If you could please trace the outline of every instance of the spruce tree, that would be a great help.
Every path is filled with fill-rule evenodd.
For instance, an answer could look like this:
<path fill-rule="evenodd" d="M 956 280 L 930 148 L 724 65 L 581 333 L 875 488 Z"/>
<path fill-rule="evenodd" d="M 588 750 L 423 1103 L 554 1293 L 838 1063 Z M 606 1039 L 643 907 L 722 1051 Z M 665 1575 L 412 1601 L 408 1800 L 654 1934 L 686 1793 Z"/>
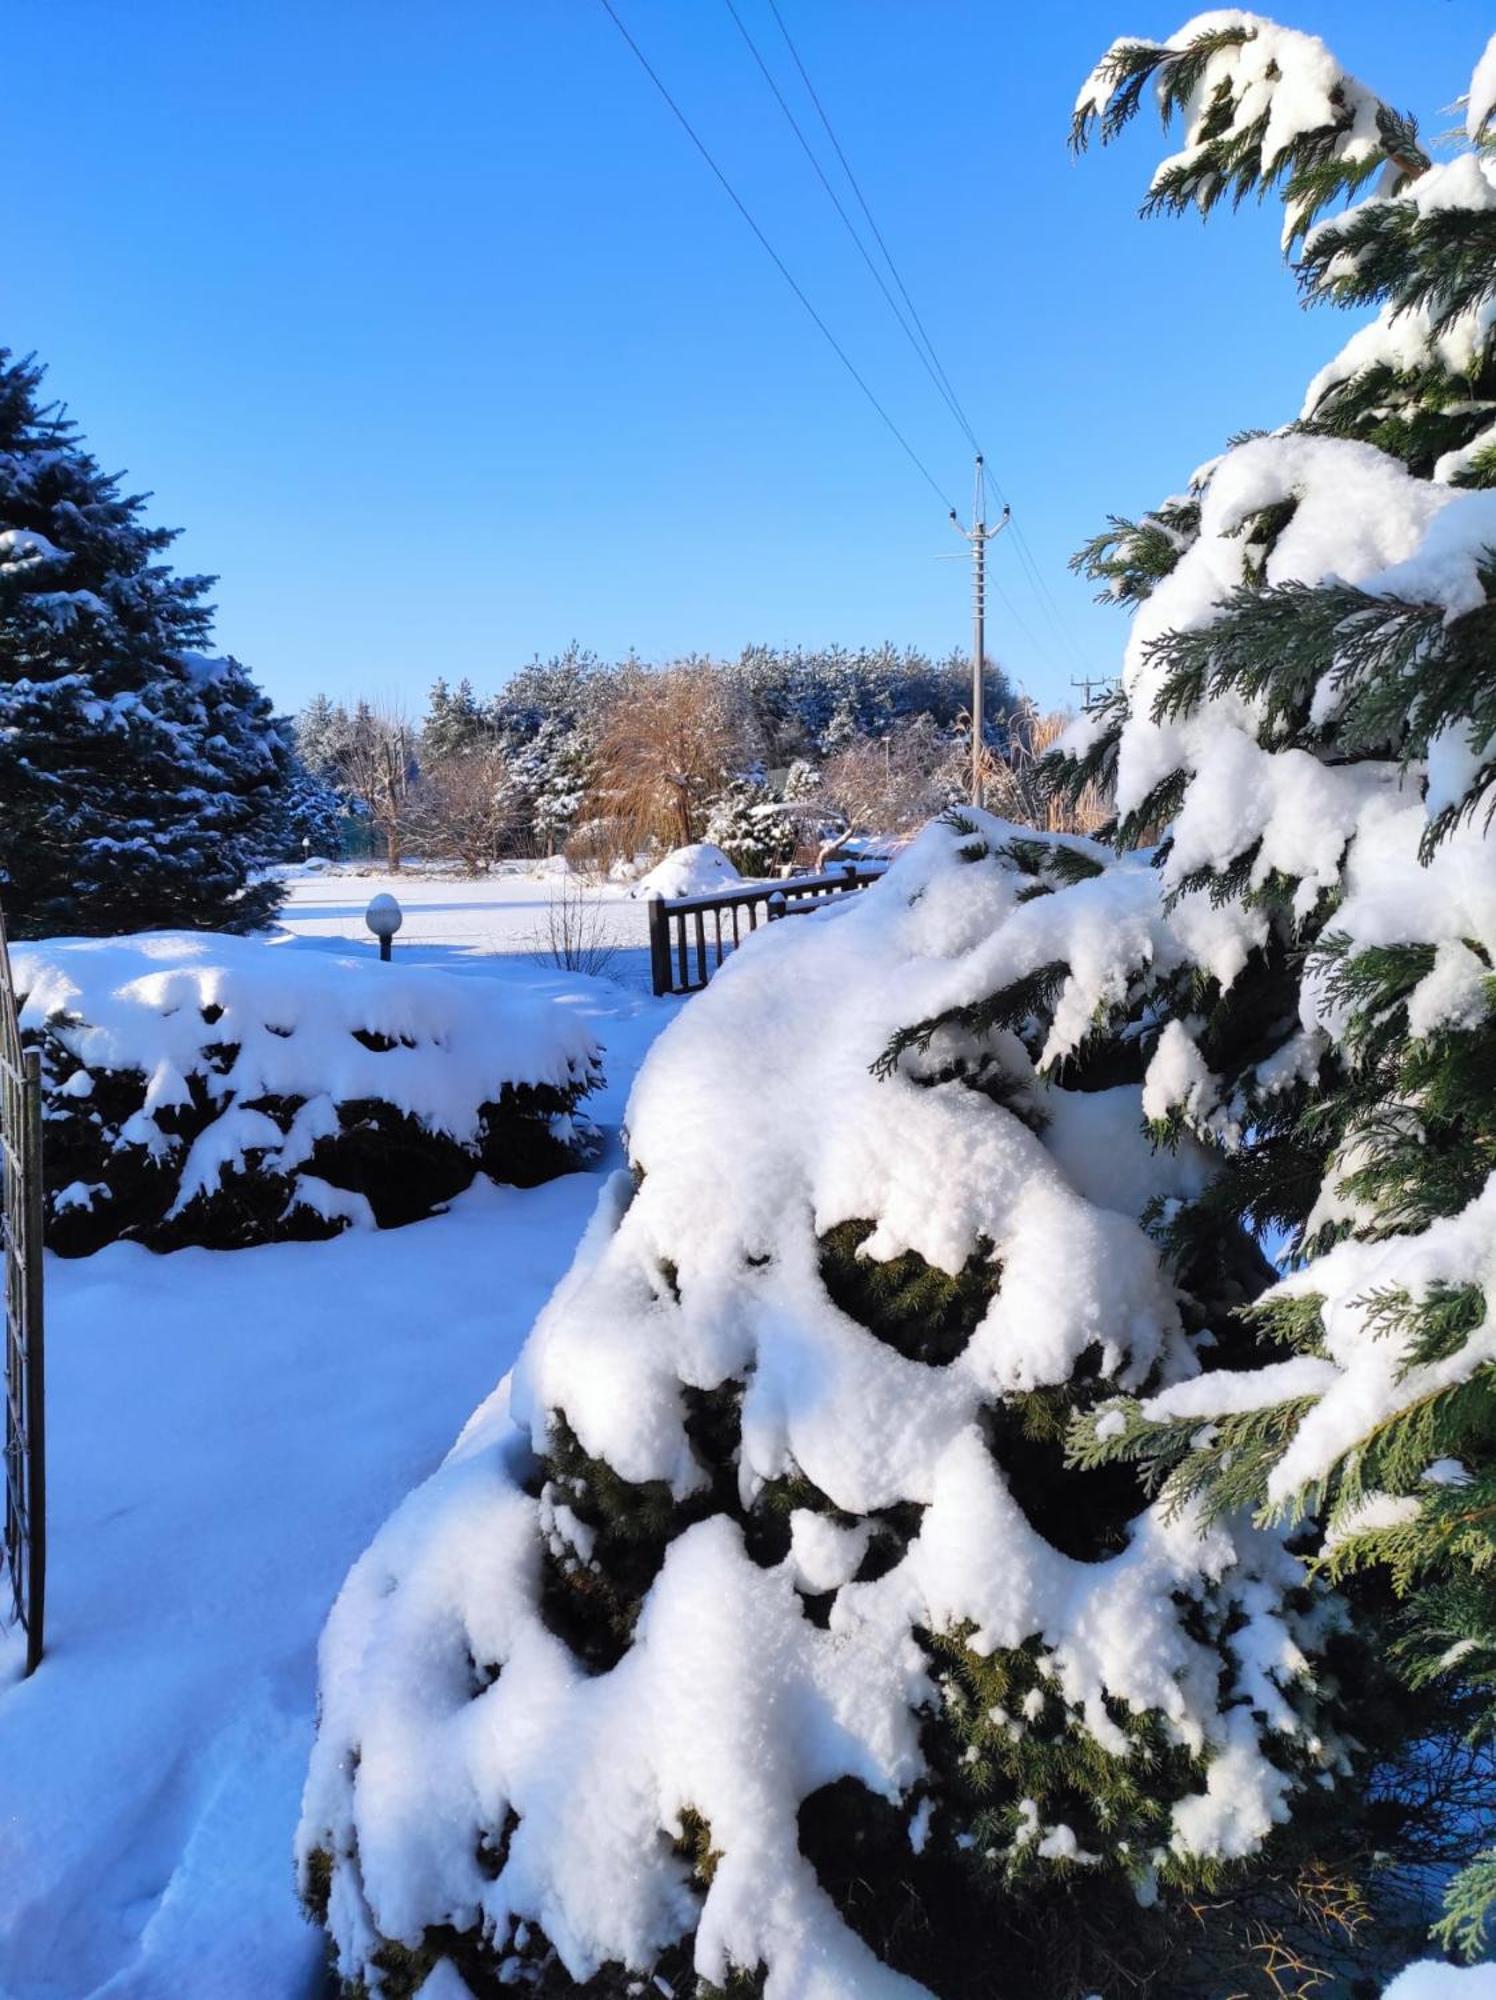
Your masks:
<path fill-rule="evenodd" d="M 450 689 L 444 678 L 438 678 L 431 688 L 426 716 L 421 727 L 421 747 L 424 758 L 433 761 L 470 752 L 494 742 L 493 725 L 467 678 L 462 679 L 455 690 Z"/>
<path fill-rule="evenodd" d="M 312 776 L 329 785 L 334 785 L 338 782 L 340 749 L 350 726 L 346 709 L 332 701 L 325 693 L 317 692 L 297 713 L 294 720 L 294 733 L 297 752 L 304 766 Z"/>
<path fill-rule="evenodd" d="M 589 740 L 581 728 L 548 715 L 529 738 L 506 735 L 503 739 L 521 804 L 517 817 L 528 826 L 534 843 L 541 854 L 549 856 L 559 853 L 575 828 L 591 784 L 593 760 Z"/>
<path fill-rule="evenodd" d="M 349 806 L 341 792 L 312 773 L 298 755 L 293 756 L 282 786 L 279 805 L 274 818 L 272 840 L 267 852 L 277 860 L 299 861 L 309 855 L 336 859 L 341 853 Z"/>
<path fill-rule="evenodd" d="M 14 934 L 104 933 L 167 925 L 244 931 L 265 922 L 279 904 L 276 884 L 250 879 L 254 864 L 271 852 L 291 753 L 268 704 L 236 661 L 201 656 L 212 634 L 207 578 L 177 576 L 161 559 L 175 534 L 145 525 L 143 499 L 121 495 L 118 478 L 102 474 L 64 413 L 41 400 L 42 369 L 0 349 L 0 859 L 0 898 Z"/>

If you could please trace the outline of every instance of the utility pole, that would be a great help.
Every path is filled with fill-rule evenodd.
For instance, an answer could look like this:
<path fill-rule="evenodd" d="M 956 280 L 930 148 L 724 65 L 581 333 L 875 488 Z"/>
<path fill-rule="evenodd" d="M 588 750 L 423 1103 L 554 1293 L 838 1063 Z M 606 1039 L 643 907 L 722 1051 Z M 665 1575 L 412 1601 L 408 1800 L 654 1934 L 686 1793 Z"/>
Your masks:
<path fill-rule="evenodd" d="M 1089 713 L 1097 704 L 1092 692 L 1093 687 L 1101 689 L 1104 693 L 1110 690 L 1112 683 L 1109 677 L 1087 675 L 1078 679 L 1072 678 L 1070 683 L 1072 687 L 1083 691 L 1083 713 Z"/>
<path fill-rule="evenodd" d="M 985 584 L 986 546 L 1009 524 L 1010 508 L 1004 504 L 1000 520 L 989 529 L 984 518 L 983 457 L 978 453 L 975 463 L 973 521 L 970 530 L 962 527 L 953 508 L 949 516 L 954 527 L 971 545 L 973 562 L 972 741 L 971 803 L 980 809 L 983 799 L 985 640 Z"/>

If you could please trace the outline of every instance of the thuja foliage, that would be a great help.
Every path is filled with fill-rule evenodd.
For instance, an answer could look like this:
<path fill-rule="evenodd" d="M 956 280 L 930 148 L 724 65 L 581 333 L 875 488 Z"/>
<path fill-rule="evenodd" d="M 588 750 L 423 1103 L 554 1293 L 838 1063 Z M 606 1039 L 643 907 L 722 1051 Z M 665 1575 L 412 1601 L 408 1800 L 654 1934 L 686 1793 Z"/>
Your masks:
<path fill-rule="evenodd" d="M 1419 589 L 1355 579 L 1354 557 L 1303 536 L 1283 575 L 1274 566 L 1313 500 L 1314 461 L 1291 456 L 1294 435 L 1376 447 L 1428 489 L 1397 485 L 1369 458 L 1344 458 L 1346 534 L 1384 505 L 1363 478 L 1415 511 L 1496 479 L 1496 365 L 1489 322 L 1496 277 L 1487 105 L 1472 104 L 1468 150 L 1435 168 L 1408 120 L 1316 53 L 1320 113 L 1279 114 L 1306 39 L 1249 17 L 1165 44 L 1119 43 L 1100 64 L 1077 116 L 1076 143 L 1126 126 L 1154 81 L 1165 121 L 1181 119 L 1185 148 L 1156 174 L 1146 207 L 1170 212 L 1278 190 L 1305 297 L 1381 313 L 1317 379 L 1284 442 L 1282 499 L 1231 513 L 1211 504 L 1232 463 L 1208 466 L 1187 495 L 1137 523 L 1118 519 L 1076 559 L 1111 598 L 1147 608 L 1124 688 L 1052 776 L 1056 784 L 1113 783 L 1122 845 L 1152 843 L 1168 899 L 1184 915 L 1203 900 L 1232 919 L 1244 947 L 1223 980 L 1205 950 L 1155 982 L 1143 1042 L 1157 1051 L 1155 1136 L 1211 1145 L 1219 1170 L 1203 1197 L 1159 1223 L 1175 1243 L 1230 1222 L 1283 1242 L 1284 1281 L 1236 1315 L 1260 1352 L 1235 1385 L 1190 1405 L 1121 1398 L 1074 1421 L 1069 1448 L 1077 1466 L 1134 1465 L 1169 1506 L 1299 1523 L 1323 1577 L 1352 1592 L 1412 1689 L 1481 1742 L 1496 1733 L 1496 1346 L 1485 1256 L 1496 1165 L 1496 982 L 1489 910 L 1450 892 L 1456 881 L 1491 880 L 1496 777 L 1495 556 L 1468 530 L 1469 566 L 1459 591 L 1425 563 Z M 1259 796 L 1292 758 L 1328 773 L 1319 796 L 1347 801 L 1333 869 L 1266 812 L 1202 842 L 1211 755 L 1228 729 L 1256 744 Z M 1457 1862 L 1440 1939 L 1471 1955 L 1489 1942 L 1496 1903 L 1496 1858 L 1470 1852 L 1483 1819 L 1477 1812 L 1442 1862 Z M 1191 554 L 1204 534 L 1237 538 L 1240 581 L 1202 611 L 1187 593 Z M 1190 612 L 1173 626 L 1153 601 Z"/>
<path fill-rule="evenodd" d="M 279 886 L 253 877 L 254 864 L 285 846 L 286 790 L 294 769 L 291 747 L 263 697 L 237 662 L 201 655 L 212 633 L 207 578 L 178 576 L 163 559 L 175 532 L 146 525 L 143 498 L 121 494 L 118 478 L 102 473 L 62 410 L 42 401 L 42 369 L 0 349 L 0 850 L 0 897 L 13 935 L 100 934 L 169 926 L 246 931 L 264 922 L 278 905 Z"/>
<path fill-rule="evenodd" d="M 453 1796 L 460 1849 L 433 1900 L 385 1921 L 379 1843 L 361 1813 L 383 1811 L 380 1695 L 338 1752 L 347 1712 L 335 1678 L 302 1859 L 305 1897 L 336 1935 L 350 1992 L 405 1994 L 446 1957 L 480 2000 L 516 1985 L 548 1995 L 627 1992 L 625 1973 L 752 1995 L 786 1988 L 775 1897 L 814 1893 L 807 1915 L 843 1956 L 838 1995 L 881 1968 L 944 2000 L 998 2000 L 1033 1989 L 1071 2000 L 1121 1986 L 1152 1994 L 1303 1991 L 1361 1957 L 1384 1966 L 1410 1944 L 1381 1898 L 1381 1854 L 1412 1812 L 1359 1789 L 1403 1721 L 1365 1644 L 1276 1538 L 1233 1526 L 1206 1555 L 1158 1526 L 1145 1462 L 1074 1458 L 1075 1426 L 1115 1405 L 1119 1381 L 1156 1385 L 1188 1374 L 1191 1351 L 1251 1362 L 1265 1346 L 1244 1309 L 1271 1277 L 1247 1227 L 1223 1214 L 1195 1233 L 1161 1200 L 1150 1247 L 1131 1190 L 1097 1185 L 1104 1166 L 1074 1149 L 1130 1144 L 1149 1058 L 1150 954 L 1139 936 L 1135 969 L 1054 1064 L 1044 1051 L 1074 993 L 1015 972 L 978 1019 L 958 1005 L 901 1030 L 897 1005 L 857 1022 L 854 1063 L 826 1106 L 795 1098 L 809 1164 L 845 1129 L 877 1154 L 882 1129 L 949 1165 L 917 1199 L 993 1204 L 947 1256 L 928 1255 L 896 1179 L 873 1174 L 866 1211 L 817 1218 L 732 1179 L 746 1105 L 705 1098 L 701 1172 L 730 1181 L 692 1224 L 664 1131 L 636 1126 L 637 1183 L 532 1336 L 515 1391 L 527 1442 L 504 1476 L 459 1452 L 449 1477 L 466 1485 L 464 1548 L 513 1548 L 470 1592 L 470 1556 L 444 1538 L 436 1490 L 408 1518 L 439 1525 L 441 1585 L 398 1530 L 349 1589 L 393 1617 L 389 1644 L 362 1630 L 358 1656 L 387 1659 L 386 1696 L 436 1675 L 441 1732 L 507 1760 L 499 1733 L 543 1684 L 540 1738 L 566 1778 L 566 1797 L 620 1810 L 586 1748 L 598 1716 L 609 1718 L 604 1761 L 646 1805 L 637 1853 L 600 1910 L 569 1873 L 557 1899 L 533 1887 L 563 1855 L 537 1849 L 556 1802 L 521 1773 Z M 1095 844 L 953 813 L 897 875 L 835 927 L 801 927 L 796 969 L 810 989 L 857 934 L 893 978 L 960 991 L 956 944 L 916 942 L 969 899 L 1009 915 L 1031 943 L 1087 896 L 1093 944 L 1152 907 L 1147 870 L 1117 872 Z M 895 1777 L 843 1759 L 809 1679 L 822 1671 L 863 1691 L 866 1713 L 906 1745 Z M 1033 1188 L 1071 1217 L 1083 1279 L 1073 1320 L 1034 1292 L 1064 1288 L 1064 1274 L 1039 1267 L 1017 1212 Z M 640 1945 L 607 1928 L 619 1903 L 663 1880 L 670 1912 Z M 725 1965 L 709 1944 L 714 1895 L 750 1874 Z M 883 1438 L 913 1466 L 863 1477 L 839 1432 Z M 695 1021 L 763 1000 L 747 957 Z M 743 1834 L 758 1813 L 793 1840 L 794 1873 Z M 1353 1684 L 1355 1737 L 1319 1726 L 1331 1688 Z M 664 1461 L 633 1452 L 639 1419 L 679 1440 Z M 594 1353 L 610 1384 L 602 1430 L 578 1343 Z M 703 1765 L 673 1731 L 675 1708 L 712 1746 Z M 659 1077 L 691 1059 L 690 1035 L 661 1044 Z M 797 1185 L 795 1123 L 769 1125 Z M 947 1443 L 929 1433 L 941 1408 L 965 1412 Z M 761 1614 L 720 1620 L 714 1591 Z M 793 1447 L 765 1440 L 787 1403 Z M 659 1780 L 635 1779 L 639 1758 L 662 1760 Z M 1188 1185 L 1161 1154 L 1158 1186 Z M 959 1134 L 987 1155 L 974 1179 Z M 428 1834 L 444 1844 L 454 1820 L 440 1811 Z M 745 1910 L 769 1913 L 744 1942 Z M 401 1723 L 400 1769 L 416 1747 Z"/>
<path fill-rule="evenodd" d="M 993 1650 L 969 1627 L 919 1632 L 932 1686 L 920 1736 L 928 1774 L 913 1797 L 914 1821 L 860 1784 L 844 1779 L 810 1794 L 800 1811 L 800 1845 L 845 1921 L 888 1963 L 945 2000 L 999 2000 L 1028 1989 L 1078 1997 L 1120 1980 L 1143 1993 L 1211 1992 L 1220 1977 L 1245 1994 L 1307 1993 L 1363 1962 L 1382 1845 L 1413 1815 L 1391 1799 L 1349 1810 L 1343 1793 L 1321 1794 L 1251 1862 L 1192 1861 L 1168 1848 L 1172 1806 L 1200 1782 L 1203 1765 L 1150 1715 L 1113 1711 L 1128 1748 L 1102 1747 L 1055 1686 L 1039 1643 Z M 662 1483 L 633 1485 L 584 1448 L 558 1413 L 534 1487 L 543 1520 L 566 1520 L 544 1554 L 543 1619 L 591 1674 L 609 1673 L 626 1658 L 640 1614 L 670 1545 L 694 1523 L 726 1513 L 754 1561 L 768 1568 L 787 1559 L 792 1512 L 805 1508 L 851 1530 L 859 1524 L 800 1474 L 765 1483 L 745 1502 L 737 1472 L 742 1383 L 686 1393 L 687 1431 L 708 1481 L 684 1504 Z M 988 1444 L 1028 1522 L 1067 1558 L 1092 1563 L 1120 1553 L 1146 1493 L 1148 1468 L 1110 1460 L 1087 1469 L 1066 1448 L 1077 1410 L 1105 1404 L 1100 1369 L 1083 1365 L 1074 1384 L 1006 1399 L 987 1412 Z M 940 1369 L 961 1352 L 1002 1282 L 987 1245 L 953 1276 L 911 1252 L 879 1263 L 861 1253 L 873 1224 L 854 1220 L 820 1238 L 820 1276 L 837 1308 L 904 1357 Z M 570 1979 L 537 1925 L 497 1961 L 469 1936 L 431 1932 L 414 1958 L 396 1944 L 382 1947 L 383 1993 L 402 1996 L 445 1955 L 481 1997 L 518 1985 L 545 1995 L 627 1993 L 629 1985 L 609 1968 L 579 1986 Z M 1395 1759 L 1403 1718 L 1366 1650 L 1348 1634 L 1333 1638 L 1325 1671 L 1357 1680 L 1363 1763 Z M 923 1508 L 907 1504 L 874 1514 L 853 1582 L 875 1582 L 904 1558 L 920 1530 Z M 686 1992 L 752 1998 L 764 1992 L 762 1970 L 737 1972 L 724 1990 L 694 1980 L 688 1952 L 671 1951 L 653 1971 Z M 686 1812 L 677 1850 L 704 1889 L 717 1862 L 709 1822 Z M 824 1625 L 836 1594 L 804 1588 L 804 1615 Z M 1137 1872 L 1098 1865 L 1097 1850 L 1137 1856 Z M 1065 1844 L 1041 1847 L 1039 1831 L 1061 1822 Z M 981 1065 L 959 1072 L 972 1088 L 986 1088 Z M 1035 865 L 1055 853 L 1038 842 L 1024 845 Z M 1232 1300 L 1211 1299 L 1219 1325 L 1232 1311 Z M 662 1266 L 659 1285 L 673 1296 L 676 1274 Z M 1209 1612 L 1200 1610 L 1200 1633 L 1215 1637 Z M 1071 855 L 1060 873 L 1083 874 Z"/>

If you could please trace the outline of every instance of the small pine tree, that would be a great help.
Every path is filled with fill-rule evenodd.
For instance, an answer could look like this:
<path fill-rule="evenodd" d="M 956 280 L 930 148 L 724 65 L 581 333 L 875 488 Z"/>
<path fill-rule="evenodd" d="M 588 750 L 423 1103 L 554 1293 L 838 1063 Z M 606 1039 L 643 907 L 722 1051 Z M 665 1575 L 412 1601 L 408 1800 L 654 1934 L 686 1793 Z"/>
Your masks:
<path fill-rule="evenodd" d="M 431 688 L 426 716 L 421 727 L 420 738 L 423 757 L 433 762 L 493 746 L 494 728 L 491 717 L 477 698 L 469 679 L 462 679 L 454 692 L 443 678 L 438 678 Z"/>
<path fill-rule="evenodd" d="M 271 917 L 281 894 L 274 881 L 252 879 L 253 865 L 273 849 L 290 763 L 290 745 L 265 700 L 236 661 L 201 657 L 212 632 L 206 578 L 176 576 L 161 559 L 174 533 L 144 525 L 144 500 L 120 495 L 118 479 L 102 474 L 64 414 L 40 400 L 42 369 L 0 350 L 0 796 L 0 896 L 14 934 L 107 933 L 167 925 L 245 931 Z"/>
<path fill-rule="evenodd" d="M 297 714 L 294 721 L 295 744 L 300 761 L 309 774 L 329 786 L 337 787 L 340 775 L 340 755 L 351 726 L 347 711 L 342 705 L 333 703 L 324 692 L 313 696 Z"/>
<path fill-rule="evenodd" d="M 591 785 L 592 760 L 588 742 L 580 728 L 548 715 L 530 738 L 510 747 L 510 756 L 522 824 L 527 822 L 535 850 L 546 857 L 560 853 L 576 826 Z"/>
<path fill-rule="evenodd" d="M 743 876 L 756 879 L 772 876 L 793 857 L 796 841 L 794 815 L 784 810 L 784 801 L 775 795 L 761 771 L 732 779 L 710 807 L 704 839 L 721 849 Z"/>
<path fill-rule="evenodd" d="M 300 861 L 308 855 L 333 859 L 341 855 L 349 804 L 341 792 L 312 773 L 298 755 L 293 755 L 286 775 L 267 853 L 278 860 Z"/>

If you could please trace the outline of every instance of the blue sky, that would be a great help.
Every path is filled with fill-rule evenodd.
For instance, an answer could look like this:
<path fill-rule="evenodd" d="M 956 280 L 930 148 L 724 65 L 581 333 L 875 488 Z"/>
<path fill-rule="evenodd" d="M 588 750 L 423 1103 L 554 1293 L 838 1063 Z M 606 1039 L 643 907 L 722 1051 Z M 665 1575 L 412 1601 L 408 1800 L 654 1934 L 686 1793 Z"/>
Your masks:
<path fill-rule="evenodd" d="M 437 673 L 491 688 L 519 663 L 577 640 L 608 655 L 735 651 L 745 642 L 966 644 L 968 585 L 941 506 L 867 407 L 593 0 L 358 0 L 23 0 L 8 16 L 6 138 L 8 169 L 0 342 L 37 352 L 100 455 L 184 532 L 178 562 L 218 574 L 219 637 L 287 708 L 317 689 L 420 698 Z M 1148 0 L 780 0 L 782 11 L 1059 610 L 1055 618 L 1000 543 L 993 617 L 988 646 L 1041 701 L 1065 697 L 1071 674 L 1112 672 L 1125 629 L 1063 565 L 1110 511 L 1135 511 L 1173 490 L 1234 431 L 1284 420 L 1349 321 L 1301 311 L 1277 250 L 1277 211 L 1143 225 L 1135 211 L 1160 140 L 1151 121 L 1110 151 L 1071 161 L 1064 140 L 1078 82 L 1114 34 L 1167 35 L 1186 13 Z M 615 0 L 621 13 L 825 319 L 946 491 L 967 505 L 970 453 L 859 262 L 720 0 Z M 1493 24 L 1479 0 L 1314 0 L 1283 17 L 1324 35 L 1355 71 L 1439 132 Z M 737 4 L 788 93 L 792 75 L 766 0 Z"/>

